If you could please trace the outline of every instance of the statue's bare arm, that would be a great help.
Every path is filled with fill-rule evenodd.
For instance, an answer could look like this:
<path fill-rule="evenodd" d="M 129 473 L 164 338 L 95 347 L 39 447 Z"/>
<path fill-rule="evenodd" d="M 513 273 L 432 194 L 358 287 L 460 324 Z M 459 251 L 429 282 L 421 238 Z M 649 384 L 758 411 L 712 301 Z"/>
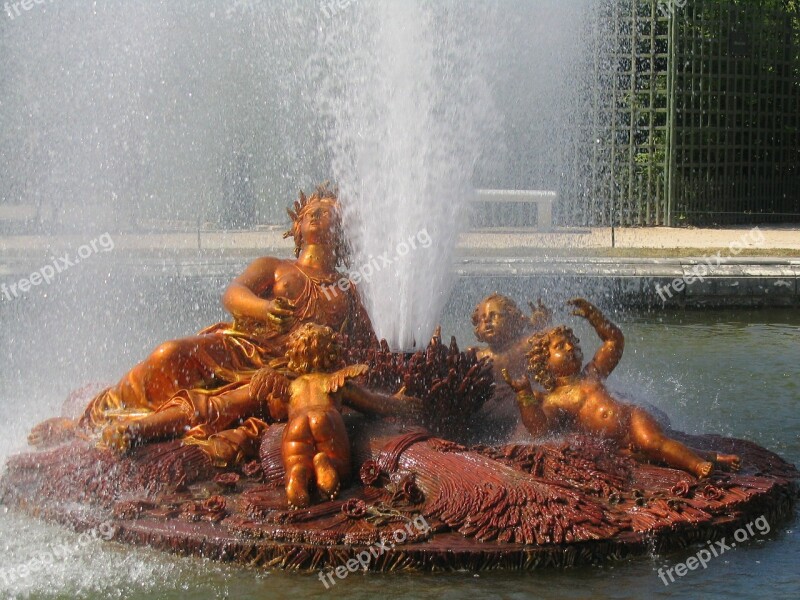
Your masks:
<path fill-rule="evenodd" d="M 502 369 L 501 373 L 505 381 L 515 392 L 522 422 L 531 435 L 535 437 L 541 436 L 549 431 L 550 425 L 547 417 L 543 410 L 542 405 L 545 398 L 546 394 L 533 390 L 527 377 L 524 377 L 516 380 L 512 379 L 507 369 Z"/>
<path fill-rule="evenodd" d="M 422 413 L 422 401 L 414 397 L 406 396 L 402 390 L 393 395 L 389 395 L 371 391 L 353 382 L 347 382 L 340 391 L 342 403 L 364 414 L 378 416 L 419 417 Z"/>
<path fill-rule="evenodd" d="M 293 307 L 286 298 L 276 298 L 266 299 L 262 297 L 266 292 L 271 290 L 275 282 L 275 273 L 281 261 L 272 257 L 263 257 L 254 261 L 246 268 L 244 272 L 233 280 L 224 293 L 222 300 L 223 305 L 235 318 L 244 318 L 262 321 L 267 320 L 278 326 L 282 325 L 283 321 L 292 316 Z"/>
<path fill-rule="evenodd" d="M 606 318 L 600 310 L 583 298 L 576 298 L 567 302 L 575 308 L 572 314 L 585 318 L 594 328 L 603 343 L 589 363 L 585 366 L 584 371 L 586 375 L 600 379 L 606 379 L 618 364 L 624 351 L 624 337 L 622 332 L 616 325 Z"/>

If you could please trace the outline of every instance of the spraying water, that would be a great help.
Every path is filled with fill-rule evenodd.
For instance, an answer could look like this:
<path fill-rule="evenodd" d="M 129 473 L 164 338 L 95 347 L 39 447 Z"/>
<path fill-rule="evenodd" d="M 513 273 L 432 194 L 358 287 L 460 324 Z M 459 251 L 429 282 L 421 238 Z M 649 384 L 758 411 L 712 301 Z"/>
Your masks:
<path fill-rule="evenodd" d="M 496 134 L 498 122 L 487 80 L 488 39 L 478 30 L 493 18 L 491 10 L 473 9 L 467 18 L 455 3 L 407 2 L 372 2 L 353 7 L 347 23 L 329 27 L 326 42 L 316 59 L 323 65 L 319 97 L 322 114 L 329 120 L 328 137 L 334 179 L 339 182 L 345 207 L 345 220 L 354 249 L 352 269 L 364 276 L 361 290 L 378 336 L 387 339 L 395 349 L 406 349 L 429 338 L 450 291 L 452 253 L 465 220 L 475 166 L 485 146 L 482 141 Z"/>

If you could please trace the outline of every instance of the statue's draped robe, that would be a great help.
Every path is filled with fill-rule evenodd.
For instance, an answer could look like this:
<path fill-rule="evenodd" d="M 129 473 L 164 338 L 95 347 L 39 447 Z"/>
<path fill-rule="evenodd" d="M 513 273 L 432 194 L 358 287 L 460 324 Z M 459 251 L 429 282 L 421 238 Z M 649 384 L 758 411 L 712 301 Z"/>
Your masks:
<path fill-rule="evenodd" d="M 284 357 L 289 336 L 300 325 L 310 322 L 326 325 L 354 340 L 375 340 L 369 319 L 353 286 L 338 286 L 342 274 L 334 273 L 324 278 L 309 275 L 297 263 L 291 263 L 305 279 L 304 289 L 298 297 L 291 299 L 295 305 L 294 320 L 290 329 L 282 332 L 260 322 L 238 319 L 231 323 L 219 323 L 203 330 L 193 337 L 176 340 L 163 345 L 146 360 L 129 371 L 116 386 L 104 390 L 91 401 L 85 411 L 81 421 L 85 427 L 99 428 L 117 419 L 155 412 L 178 406 L 187 412 L 192 428 L 186 435 L 198 438 L 205 438 L 228 428 L 241 418 L 221 409 L 220 403 L 225 393 L 247 384 L 255 372 L 266 366 L 273 366 Z M 254 436 L 262 429 L 256 421 L 245 422 Z M 345 294 L 347 310 L 334 309 L 342 303 L 330 301 Z M 249 417 L 269 417 L 265 414 Z"/>

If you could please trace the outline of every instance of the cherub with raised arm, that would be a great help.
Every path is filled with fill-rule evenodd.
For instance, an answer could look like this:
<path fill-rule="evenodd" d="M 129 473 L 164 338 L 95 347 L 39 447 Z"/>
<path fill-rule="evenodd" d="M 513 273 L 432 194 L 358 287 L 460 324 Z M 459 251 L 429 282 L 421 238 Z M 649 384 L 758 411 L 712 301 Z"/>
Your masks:
<path fill-rule="evenodd" d="M 637 406 L 626 404 L 614 398 L 604 385 L 604 381 L 621 360 L 624 347 L 624 338 L 620 329 L 605 317 L 601 311 L 583 298 L 568 301 L 574 308 L 573 314 L 587 320 L 593 327 L 603 343 L 592 359 L 582 368 L 583 355 L 577 338 L 569 327 L 560 326 L 530 337 L 530 349 L 527 354 L 529 374 L 545 391 L 533 391 L 528 378 L 513 380 L 506 369 L 503 374 L 506 380 L 516 392 L 522 420 L 531 434 L 538 436 L 567 426 L 614 440 L 620 445 L 643 454 L 649 459 L 661 461 L 674 468 L 685 470 L 700 478 L 708 477 L 716 464 L 737 470 L 740 463 L 739 456 L 697 451 L 666 436 L 654 418 Z"/>

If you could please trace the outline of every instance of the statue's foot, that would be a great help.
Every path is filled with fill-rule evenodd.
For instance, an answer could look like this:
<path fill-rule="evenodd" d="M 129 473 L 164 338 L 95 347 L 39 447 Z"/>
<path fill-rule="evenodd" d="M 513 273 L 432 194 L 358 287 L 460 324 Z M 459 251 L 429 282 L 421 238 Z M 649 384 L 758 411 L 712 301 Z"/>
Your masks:
<path fill-rule="evenodd" d="M 76 420 L 60 417 L 56 417 L 44 421 L 36 425 L 31 431 L 28 436 L 28 443 L 33 446 L 37 446 L 54 444 L 62 442 L 74 437 L 77 424 Z"/>
<path fill-rule="evenodd" d="M 104 447 L 123 455 L 129 452 L 132 446 L 133 438 L 129 424 L 115 423 L 106 426 L 103 430 L 101 439 L 100 446 Z"/>
<path fill-rule="evenodd" d="M 737 455 L 716 453 L 715 462 L 721 468 L 735 472 L 739 471 L 741 467 L 741 458 Z"/>
<path fill-rule="evenodd" d="M 708 477 L 712 472 L 714 468 L 714 463 L 707 461 L 702 461 L 697 464 L 694 470 L 694 474 L 700 479 L 704 479 Z"/>
<path fill-rule="evenodd" d="M 309 478 L 310 474 L 305 466 L 295 466 L 286 476 L 286 490 L 289 507 L 291 509 L 304 508 L 310 506 L 310 497 L 308 489 Z"/>
<path fill-rule="evenodd" d="M 318 490 L 320 494 L 332 500 L 336 498 L 340 490 L 341 486 L 339 475 L 328 456 L 324 452 L 319 452 L 314 457 L 313 461 Z"/>

